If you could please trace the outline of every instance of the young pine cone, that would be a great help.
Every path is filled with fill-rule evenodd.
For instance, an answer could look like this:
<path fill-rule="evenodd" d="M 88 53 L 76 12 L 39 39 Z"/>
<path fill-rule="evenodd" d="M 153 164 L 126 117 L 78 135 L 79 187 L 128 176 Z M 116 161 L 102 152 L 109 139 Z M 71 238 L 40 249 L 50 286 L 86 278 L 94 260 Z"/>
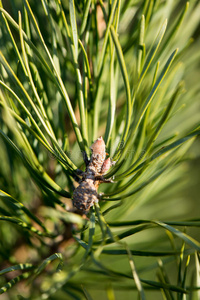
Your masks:
<path fill-rule="evenodd" d="M 89 165 L 87 167 L 85 172 L 84 172 L 82 180 L 78 187 L 74 190 L 73 197 L 73 204 L 76 209 L 82 214 L 87 214 L 92 206 L 93 206 L 95 202 L 98 202 L 98 195 L 97 191 L 99 184 L 104 181 L 96 178 L 104 174 L 109 170 L 111 166 L 111 162 L 110 158 L 106 159 L 105 144 L 102 136 L 95 141 L 91 147 L 92 153 Z"/>
<path fill-rule="evenodd" d="M 79 211 L 83 213 L 87 213 L 94 204 L 96 202 L 98 202 L 98 196 L 97 191 L 95 187 L 94 181 L 90 179 L 85 179 L 85 180 L 80 183 L 80 184 L 75 190 L 73 194 L 73 204 Z"/>

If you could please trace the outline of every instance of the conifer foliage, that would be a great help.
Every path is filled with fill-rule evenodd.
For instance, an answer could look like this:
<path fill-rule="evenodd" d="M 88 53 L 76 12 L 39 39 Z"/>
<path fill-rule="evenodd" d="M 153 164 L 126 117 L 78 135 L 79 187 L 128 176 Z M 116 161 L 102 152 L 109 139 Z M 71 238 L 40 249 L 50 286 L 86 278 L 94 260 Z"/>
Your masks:
<path fill-rule="evenodd" d="M 200 126 L 199 82 L 200 48 L 199 25 L 200 1 L 142 0 L 79 1 L 47 0 L 0 0 L 0 225 L 0 292 L 2 299 L 106 299 L 110 300 L 127 299 L 162 299 L 173 300 L 198 299 L 200 291 L 200 234 L 199 201 L 191 187 L 191 182 L 195 183 L 195 166 L 190 157 L 198 162 Z"/>

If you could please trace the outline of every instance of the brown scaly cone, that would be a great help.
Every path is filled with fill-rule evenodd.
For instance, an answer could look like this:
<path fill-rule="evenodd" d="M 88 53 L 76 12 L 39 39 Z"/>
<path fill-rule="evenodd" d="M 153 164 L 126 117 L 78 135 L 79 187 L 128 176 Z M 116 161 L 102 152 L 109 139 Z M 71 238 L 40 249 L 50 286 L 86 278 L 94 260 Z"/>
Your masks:
<path fill-rule="evenodd" d="M 90 160 L 85 172 L 83 173 L 82 180 L 78 187 L 74 190 L 73 197 L 73 204 L 80 214 L 87 214 L 92 206 L 93 206 L 95 202 L 98 202 L 98 195 L 97 191 L 100 183 L 104 182 L 103 177 L 102 177 L 110 168 L 112 164 L 110 158 L 106 159 L 105 143 L 102 137 L 99 137 L 93 144 L 91 147 L 92 153 Z"/>

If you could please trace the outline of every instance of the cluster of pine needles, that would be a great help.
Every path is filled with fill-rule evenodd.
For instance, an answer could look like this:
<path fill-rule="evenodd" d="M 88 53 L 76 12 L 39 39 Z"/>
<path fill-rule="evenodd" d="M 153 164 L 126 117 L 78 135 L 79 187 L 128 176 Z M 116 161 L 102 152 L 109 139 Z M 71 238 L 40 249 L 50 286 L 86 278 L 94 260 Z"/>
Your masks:
<path fill-rule="evenodd" d="M 0 248 L 0 292 L 2 299 L 106 299 L 110 300 L 127 299 L 137 299 L 198 300 L 200 295 L 200 229 L 198 186 L 197 164 L 199 160 L 200 110 L 200 73 L 200 27 L 199 23 L 200 1 L 142 0 L 79 1 L 45 0 L 38 1 L 28 0 L 0 0 Z M 110 183 L 102 183 L 99 189 L 99 202 L 94 203 L 86 217 L 77 214 L 72 203 L 72 196 L 91 156 L 90 146 L 100 135 L 104 139 L 107 153 L 115 163 L 104 176 L 105 180 L 111 179 Z"/>

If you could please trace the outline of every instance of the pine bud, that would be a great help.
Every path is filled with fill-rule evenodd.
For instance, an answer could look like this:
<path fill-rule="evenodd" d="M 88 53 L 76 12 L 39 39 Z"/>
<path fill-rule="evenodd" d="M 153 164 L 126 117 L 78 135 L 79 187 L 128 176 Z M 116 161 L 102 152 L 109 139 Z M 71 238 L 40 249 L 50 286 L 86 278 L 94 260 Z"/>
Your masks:
<path fill-rule="evenodd" d="M 101 174 L 106 174 L 104 173 L 108 172 L 109 168 L 110 170 L 111 164 L 112 166 L 111 159 L 109 158 L 107 158 L 104 162 L 101 169 Z"/>
<path fill-rule="evenodd" d="M 106 155 L 105 148 L 105 143 L 102 137 L 99 137 L 92 145 L 90 148 L 92 150 L 92 154 L 95 155 Z"/>
<path fill-rule="evenodd" d="M 93 145 L 91 146 L 92 154 L 89 167 L 94 167 L 97 173 L 100 173 L 101 171 L 102 166 L 106 157 L 105 147 L 105 143 L 102 137 L 99 137 L 93 144 Z"/>

